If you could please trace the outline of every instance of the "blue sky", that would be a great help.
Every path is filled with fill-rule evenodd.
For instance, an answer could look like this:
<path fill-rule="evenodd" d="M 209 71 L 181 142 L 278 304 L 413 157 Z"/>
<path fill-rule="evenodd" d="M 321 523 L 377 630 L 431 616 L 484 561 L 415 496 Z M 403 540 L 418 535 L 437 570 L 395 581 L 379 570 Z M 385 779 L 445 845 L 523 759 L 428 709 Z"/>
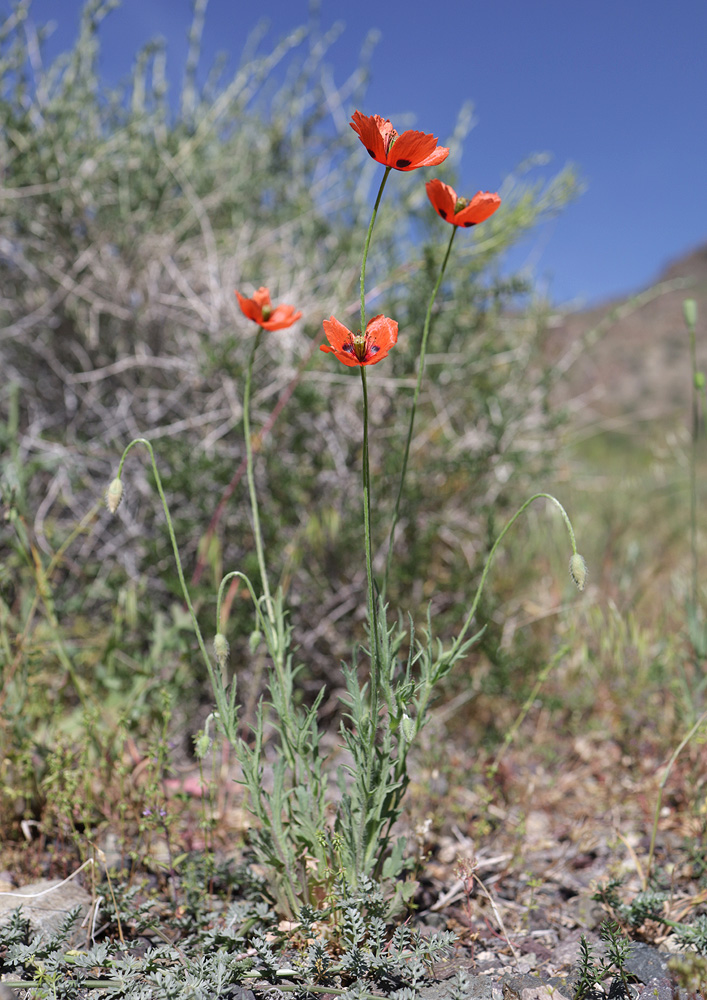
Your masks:
<path fill-rule="evenodd" d="M 327 57 L 336 82 L 342 82 L 358 64 L 359 53 L 370 28 L 380 30 L 367 97 L 360 110 L 396 120 L 411 114 L 410 125 L 448 138 L 463 102 L 473 101 L 476 124 L 465 143 L 461 166 L 460 193 L 498 189 L 506 176 L 532 153 L 552 153 L 546 176 L 572 161 L 587 183 L 584 195 L 513 254 L 513 266 L 531 266 L 535 277 L 556 302 L 591 303 L 640 289 L 656 278 L 663 264 L 707 241 L 707 56 L 707 2 L 700 0 L 518 0 L 436 0 L 425 4 L 409 0 L 321 0 L 320 19 L 324 29 L 341 20 L 346 26 Z M 174 93 L 180 89 L 192 0 L 125 0 L 103 25 L 103 73 L 112 84 L 128 75 L 136 48 L 155 35 L 166 37 Z M 263 49 L 308 19 L 308 0 L 211 0 L 207 9 L 202 60 L 206 69 L 217 51 L 228 52 L 234 70 L 249 32 L 264 18 L 270 22 Z M 69 46 L 75 36 L 82 0 L 33 0 L 31 11 L 35 22 L 56 21 L 50 54 Z M 7 14 L 10 0 L 0 0 L 0 12 Z"/>

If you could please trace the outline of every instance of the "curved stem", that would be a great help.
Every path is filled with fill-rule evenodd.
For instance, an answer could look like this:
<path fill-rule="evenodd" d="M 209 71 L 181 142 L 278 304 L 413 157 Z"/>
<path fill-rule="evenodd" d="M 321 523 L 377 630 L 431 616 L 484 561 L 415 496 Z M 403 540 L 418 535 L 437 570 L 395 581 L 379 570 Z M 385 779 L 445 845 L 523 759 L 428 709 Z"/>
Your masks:
<path fill-rule="evenodd" d="M 392 559 L 395 532 L 399 515 L 400 505 L 404 487 L 418 400 L 420 392 L 425 362 L 426 350 L 431 324 L 432 311 L 437 294 L 441 285 L 458 226 L 452 226 L 452 231 L 440 272 L 430 298 L 424 323 L 418 365 L 418 375 L 412 404 L 398 492 L 396 499 L 390 531 L 382 593 L 385 598 Z"/>
<path fill-rule="evenodd" d="M 228 739 L 232 743 L 230 708 L 223 685 L 219 684 L 199 626 L 187 586 L 171 517 L 151 443 L 146 438 L 137 438 L 130 442 L 124 451 L 120 461 L 116 478 L 120 479 L 124 462 L 131 449 L 138 444 L 144 445 L 149 451 L 155 481 L 164 512 L 183 596 L 191 618 L 194 632 L 207 669 L 214 693 L 221 722 Z"/>
<path fill-rule="evenodd" d="M 255 356 L 262 334 L 260 327 L 255 338 L 248 365 L 244 394 L 243 411 L 243 422 L 247 461 L 246 468 L 250 499 L 255 543 L 257 556 L 266 608 L 269 620 L 274 626 L 275 616 L 269 586 L 265 561 L 263 544 L 253 466 L 253 452 L 250 425 L 250 406 L 252 375 Z"/>
<path fill-rule="evenodd" d="M 247 575 L 239 571 L 231 571 L 221 579 L 217 596 L 216 615 L 216 631 L 220 633 L 222 629 L 221 620 L 221 612 L 223 601 L 223 597 L 226 584 L 235 578 L 239 579 L 244 582 L 248 590 L 256 612 L 256 615 L 262 628 L 266 624 L 261 611 L 261 606 L 251 582 Z"/>
<path fill-rule="evenodd" d="M 524 502 L 505 526 L 496 539 L 486 560 L 478 587 L 470 610 L 460 632 L 447 655 L 448 658 L 455 656 L 462 644 L 476 612 L 491 564 L 498 547 L 509 530 L 525 510 L 536 500 L 542 498 L 549 500 L 558 508 L 562 516 L 570 538 L 573 556 L 578 555 L 577 550 L 575 536 L 569 517 L 561 503 L 552 495 L 545 493 L 537 493 Z"/>

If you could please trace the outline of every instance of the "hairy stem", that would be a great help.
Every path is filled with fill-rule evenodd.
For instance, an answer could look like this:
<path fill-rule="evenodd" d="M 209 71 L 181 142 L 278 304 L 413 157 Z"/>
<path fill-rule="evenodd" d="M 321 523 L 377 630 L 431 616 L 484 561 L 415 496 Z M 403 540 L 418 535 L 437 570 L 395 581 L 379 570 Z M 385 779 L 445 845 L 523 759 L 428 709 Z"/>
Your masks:
<path fill-rule="evenodd" d="M 253 451 L 250 424 L 250 404 L 253 368 L 255 356 L 262 334 L 260 327 L 255 338 L 248 365 L 244 392 L 243 413 L 243 421 L 247 463 L 246 470 L 251 506 L 254 536 L 263 592 L 269 621 L 274 625 L 275 617 L 266 568 L 262 535 L 253 467 Z"/>

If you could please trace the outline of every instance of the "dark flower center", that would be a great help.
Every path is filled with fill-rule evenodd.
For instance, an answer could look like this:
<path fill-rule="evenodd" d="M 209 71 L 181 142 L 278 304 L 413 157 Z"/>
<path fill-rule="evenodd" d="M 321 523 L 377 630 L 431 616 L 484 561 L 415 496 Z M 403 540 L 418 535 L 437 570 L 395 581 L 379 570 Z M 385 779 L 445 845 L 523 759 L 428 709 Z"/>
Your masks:
<path fill-rule="evenodd" d="M 353 336 L 353 351 L 359 361 L 365 361 L 367 351 L 366 348 L 366 336 L 360 333 Z"/>

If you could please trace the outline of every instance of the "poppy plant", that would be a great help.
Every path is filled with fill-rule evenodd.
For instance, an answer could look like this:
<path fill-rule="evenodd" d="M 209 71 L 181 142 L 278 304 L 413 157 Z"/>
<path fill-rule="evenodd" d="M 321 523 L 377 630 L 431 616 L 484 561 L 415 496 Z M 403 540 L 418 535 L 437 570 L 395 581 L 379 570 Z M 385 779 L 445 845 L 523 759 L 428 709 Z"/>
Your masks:
<path fill-rule="evenodd" d="M 385 358 L 398 338 L 398 323 L 382 315 L 378 315 L 370 320 L 366 326 L 365 334 L 354 334 L 333 316 L 322 322 L 329 345 L 320 345 L 320 351 L 334 354 L 344 364 L 351 367 L 374 364 Z"/>
<path fill-rule="evenodd" d="M 365 116 L 357 111 L 352 115 L 351 127 L 356 131 L 370 156 L 384 166 L 402 171 L 407 171 L 426 166 L 435 166 L 446 160 L 450 149 L 437 145 L 437 138 L 430 134 L 409 130 L 399 134 L 393 127 L 390 121 L 377 115 Z"/>
<path fill-rule="evenodd" d="M 480 191 L 470 200 L 462 197 L 458 197 L 454 189 L 437 178 L 426 182 L 426 189 L 428 197 L 438 215 L 443 219 L 454 225 L 467 228 L 484 221 L 488 218 L 497 210 L 501 203 L 501 199 L 498 194 Z"/>
<path fill-rule="evenodd" d="M 302 315 L 300 311 L 295 312 L 294 307 L 289 305 L 272 306 L 269 290 L 265 287 L 260 287 L 251 298 L 244 297 L 237 291 L 235 292 L 241 309 L 244 315 L 266 330 L 273 331 L 287 328 L 294 324 Z"/>

